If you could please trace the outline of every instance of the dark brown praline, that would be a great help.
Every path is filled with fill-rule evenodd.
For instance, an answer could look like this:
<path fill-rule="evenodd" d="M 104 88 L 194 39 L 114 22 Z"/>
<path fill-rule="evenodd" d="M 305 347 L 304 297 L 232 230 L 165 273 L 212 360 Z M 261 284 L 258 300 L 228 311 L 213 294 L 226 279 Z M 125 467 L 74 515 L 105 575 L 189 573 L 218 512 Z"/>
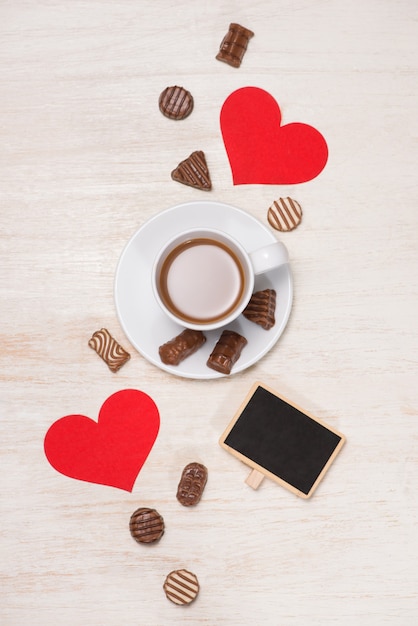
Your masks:
<path fill-rule="evenodd" d="M 130 532 L 133 538 L 139 543 L 152 543 L 158 541 L 164 533 L 164 522 L 162 516 L 154 509 L 143 507 L 136 510 L 131 516 L 129 526 Z"/>
<path fill-rule="evenodd" d="M 265 330 L 270 330 L 275 325 L 276 291 L 273 289 L 266 289 L 254 292 L 248 304 L 242 313 L 248 320 L 257 324 Z"/>
<path fill-rule="evenodd" d="M 253 37 L 254 32 L 236 23 L 231 23 L 229 26 L 229 30 L 221 42 L 220 49 L 216 57 L 217 60 L 224 62 L 235 68 L 239 68 L 241 64 L 248 45 L 249 39 Z"/>
<path fill-rule="evenodd" d="M 159 353 L 161 360 L 164 364 L 176 366 L 186 358 L 195 352 L 206 342 L 206 338 L 201 331 L 190 329 L 185 329 L 178 335 L 165 343 L 159 347 Z"/>
<path fill-rule="evenodd" d="M 225 375 L 229 375 L 234 365 L 239 358 L 243 349 L 247 344 L 247 339 L 235 331 L 228 330 L 224 330 L 214 348 L 207 361 L 207 366 Z"/>
<path fill-rule="evenodd" d="M 191 93 L 182 87 L 176 86 L 169 86 L 160 94 L 159 101 L 159 107 L 162 114 L 167 117 L 174 120 L 181 120 L 186 118 L 193 111 L 194 101 Z"/>
<path fill-rule="evenodd" d="M 208 474 L 207 469 L 203 464 L 195 462 L 190 462 L 183 470 L 176 494 L 177 500 L 184 506 L 192 506 L 197 504 L 200 500 L 207 481 Z"/>

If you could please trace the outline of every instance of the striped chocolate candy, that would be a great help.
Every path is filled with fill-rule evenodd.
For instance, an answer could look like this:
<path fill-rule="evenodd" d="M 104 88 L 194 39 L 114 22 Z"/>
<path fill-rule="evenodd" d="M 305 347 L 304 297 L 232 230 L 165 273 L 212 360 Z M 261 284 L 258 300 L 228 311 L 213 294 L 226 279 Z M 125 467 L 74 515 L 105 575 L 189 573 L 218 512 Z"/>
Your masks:
<path fill-rule="evenodd" d="M 178 605 L 183 605 L 190 604 L 198 595 L 200 589 L 197 577 L 192 573 L 184 569 L 171 571 L 166 578 L 163 587 L 166 595 L 169 600 Z"/>
<path fill-rule="evenodd" d="M 244 309 L 243 314 L 247 319 L 259 325 L 266 330 L 270 330 L 275 324 L 276 295 L 276 291 L 272 289 L 267 289 L 258 291 L 253 294 L 246 308 Z"/>
<path fill-rule="evenodd" d="M 144 507 L 140 507 L 131 515 L 129 527 L 132 536 L 138 543 L 152 543 L 159 540 L 164 533 L 164 522 L 162 516 L 154 509 Z"/>
<path fill-rule="evenodd" d="M 268 210 L 267 217 L 269 224 L 276 230 L 284 232 L 290 231 L 297 227 L 301 221 L 302 217 L 302 209 L 298 202 L 288 197 L 286 198 L 280 198 L 274 201 L 272 205 Z"/>
<path fill-rule="evenodd" d="M 254 32 L 236 23 L 230 23 L 228 32 L 223 39 L 220 46 L 220 49 L 216 57 L 216 59 L 224 62 L 235 68 L 239 68 L 248 45 L 249 39 L 254 36 Z"/>
<path fill-rule="evenodd" d="M 172 179 L 183 184 L 202 190 L 211 190 L 212 186 L 209 171 L 206 160 L 205 155 L 203 151 L 194 151 L 188 158 L 179 163 L 179 164 L 171 173 Z"/>
<path fill-rule="evenodd" d="M 102 329 L 94 333 L 88 343 L 91 348 L 95 350 L 98 355 L 105 361 L 111 371 L 115 373 L 130 359 L 130 354 L 124 350 L 122 346 L 112 337 L 107 329 L 103 328 Z"/>
<path fill-rule="evenodd" d="M 181 120 L 187 117 L 193 111 L 194 101 L 191 93 L 182 87 L 178 86 L 169 86 L 160 94 L 159 101 L 159 107 L 161 112 L 168 118 L 176 120 Z"/>

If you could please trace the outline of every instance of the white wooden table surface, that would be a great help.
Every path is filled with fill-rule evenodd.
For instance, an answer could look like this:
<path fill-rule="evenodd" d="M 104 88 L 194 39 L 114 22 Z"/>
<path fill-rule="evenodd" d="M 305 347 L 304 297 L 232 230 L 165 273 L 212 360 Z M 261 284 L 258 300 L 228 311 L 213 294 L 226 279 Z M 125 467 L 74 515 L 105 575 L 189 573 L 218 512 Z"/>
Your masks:
<path fill-rule="evenodd" d="M 0 7 L 0 101 L 1 473 L 0 623 L 6 625 L 218 625 L 238 626 L 415 625 L 418 619 L 417 580 L 417 462 L 418 430 L 417 355 L 417 259 L 418 7 L 415 0 L 321 0 L 175 2 L 143 0 L 2 0 Z M 206 151 L 214 188 L 203 197 L 236 205 L 266 224 L 266 210 L 279 195 L 295 197 L 305 209 L 301 227 L 280 237 L 291 254 L 295 293 L 292 313 L 286 330 L 270 353 L 247 371 L 221 380 L 195 381 L 172 376 L 146 361 L 129 345 L 116 316 L 112 287 L 118 258 L 128 239 L 147 219 L 173 204 L 202 199 L 203 192 L 173 182 L 169 172 L 196 148 Z M 218 446 L 219 437 L 255 379 L 263 381 L 347 435 L 347 444 L 312 498 L 304 501 L 267 479 L 256 492 L 244 484 L 249 469 Z M 77 412 L 95 418 L 104 399 L 125 387 L 143 390 L 155 400 L 161 413 L 161 433 L 131 492 L 69 479 L 53 470 L 44 457 L 43 439 L 49 426 L 62 416 Z M 327 139 L 331 157 L 322 175 L 305 184 L 285 186 L 234 186 L 219 129 L 219 109 L 230 92 L 248 84 L 268 90 L 281 104 L 284 123 L 302 121 L 318 128 Z M 210 473 L 204 497 L 194 511 L 181 507 L 174 496 L 182 467 L 192 459 L 204 462 Z M 164 538 L 148 550 L 133 541 L 128 530 L 129 516 L 139 506 L 156 507 L 167 522 Z M 183 566 L 197 574 L 202 588 L 195 604 L 177 608 L 166 599 L 161 586 L 168 571 Z M 114 375 L 86 344 L 92 333 L 104 326 L 133 354 L 130 362 Z M 239 70 L 215 60 L 221 40 L 233 20 L 255 32 Z M 196 98 L 193 114 L 181 123 L 168 120 L 157 110 L 160 91 L 173 84 L 184 85 Z"/>

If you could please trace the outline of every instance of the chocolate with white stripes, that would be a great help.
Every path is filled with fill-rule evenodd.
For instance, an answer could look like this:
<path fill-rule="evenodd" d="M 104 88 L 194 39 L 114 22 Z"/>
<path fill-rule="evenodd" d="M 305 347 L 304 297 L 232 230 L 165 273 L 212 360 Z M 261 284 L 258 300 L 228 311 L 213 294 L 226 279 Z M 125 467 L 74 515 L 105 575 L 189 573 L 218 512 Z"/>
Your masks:
<path fill-rule="evenodd" d="M 293 230 L 300 224 L 302 217 L 302 209 L 299 203 L 295 200 L 289 197 L 285 198 L 280 198 L 274 201 L 270 208 L 268 209 L 267 218 L 270 225 L 275 229 L 282 232 L 287 232 Z"/>
<path fill-rule="evenodd" d="M 163 588 L 168 599 L 172 602 L 178 605 L 187 605 L 194 601 L 198 594 L 200 589 L 199 583 L 196 575 L 185 569 L 180 569 L 178 570 L 174 570 L 168 574 L 164 583 Z"/>
<path fill-rule="evenodd" d="M 130 359 L 130 354 L 112 337 L 107 329 L 103 328 L 95 332 L 94 332 L 88 344 L 103 360 L 108 366 L 111 371 L 115 373 Z"/>

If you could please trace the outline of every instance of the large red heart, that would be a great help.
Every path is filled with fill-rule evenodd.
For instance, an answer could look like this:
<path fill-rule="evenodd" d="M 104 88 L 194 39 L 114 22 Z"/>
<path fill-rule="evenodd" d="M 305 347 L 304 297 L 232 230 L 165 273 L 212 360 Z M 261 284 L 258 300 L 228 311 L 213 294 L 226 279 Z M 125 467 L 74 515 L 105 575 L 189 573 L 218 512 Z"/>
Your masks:
<path fill-rule="evenodd" d="M 97 422 L 82 415 L 70 415 L 63 417 L 52 424 L 45 436 L 44 445 L 45 454 L 50 464 L 59 472 L 69 477 L 93 483 L 116 487 L 131 492 L 138 474 L 149 454 L 157 436 L 160 423 L 159 412 L 155 403 L 147 394 L 137 390 L 128 389 L 114 393 L 102 405 Z"/>
<path fill-rule="evenodd" d="M 324 168 L 328 158 L 328 146 L 322 134 L 311 126 L 297 122 L 281 126 L 281 112 L 276 100 L 267 92 L 257 87 L 244 87 L 233 92 L 225 101 L 222 107 L 220 117 L 221 130 L 232 172 L 234 185 L 245 184 L 294 184 L 308 181 L 316 177 Z"/>

